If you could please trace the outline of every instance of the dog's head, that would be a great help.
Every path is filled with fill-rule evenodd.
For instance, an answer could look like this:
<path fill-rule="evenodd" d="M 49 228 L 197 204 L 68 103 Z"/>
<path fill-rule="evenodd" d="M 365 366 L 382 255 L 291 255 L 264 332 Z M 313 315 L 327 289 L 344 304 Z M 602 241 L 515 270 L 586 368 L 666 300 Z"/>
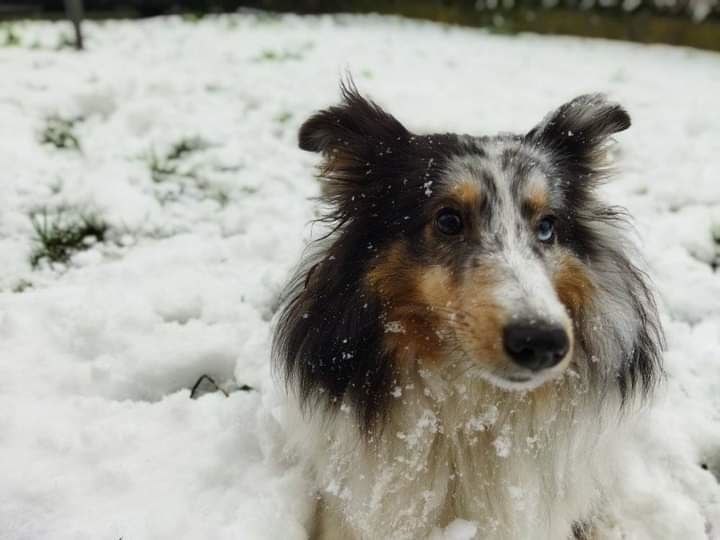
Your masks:
<path fill-rule="evenodd" d="M 318 398 L 329 404 L 349 400 L 367 424 L 383 411 L 397 374 L 421 359 L 424 369 L 456 367 L 510 390 L 531 390 L 557 376 L 581 357 L 606 364 L 605 371 L 618 381 L 620 389 L 651 386 L 659 339 L 652 299 L 641 274 L 625 255 L 617 210 L 601 203 L 594 192 L 606 173 L 606 144 L 612 135 L 631 126 L 627 112 L 599 95 L 583 95 L 560 107 L 526 134 L 482 137 L 448 134 L 416 135 L 350 86 L 343 88 L 343 103 L 315 114 L 300 129 L 300 148 L 322 154 L 323 199 L 328 208 L 325 218 L 334 228 L 316 258 L 299 273 L 280 319 L 275 342 L 277 356 L 303 399 Z M 611 354 L 621 358 L 597 358 Z"/>

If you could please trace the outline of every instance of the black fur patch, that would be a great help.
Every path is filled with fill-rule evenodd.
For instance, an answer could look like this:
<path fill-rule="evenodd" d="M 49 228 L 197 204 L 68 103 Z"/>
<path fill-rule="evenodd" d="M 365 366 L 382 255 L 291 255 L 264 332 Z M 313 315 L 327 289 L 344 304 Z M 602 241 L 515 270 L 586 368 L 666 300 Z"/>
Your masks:
<path fill-rule="evenodd" d="M 274 342 L 274 355 L 288 382 L 295 385 L 302 403 L 308 408 L 321 403 L 335 410 L 345 397 L 353 404 L 361 427 L 369 431 L 386 412 L 393 380 L 393 361 L 382 348 L 384 306 L 380 298 L 367 289 L 363 279 L 369 265 L 380 250 L 398 236 L 422 226 L 424 218 L 418 210 L 419 202 L 439 179 L 439 174 L 449 156 L 461 150 L 455 135 L 416 136 L 407 131 L 396 119 L 359 95 L 351 83 L 342 87 L 343 103 L 313 115 L 300 129 L 300 148 L 320 152 L 326 157 L 321 174 L 324 181 L 323 200 L 328 208 L 322 220 L 332 223 L 335 232 L 327 239 L 320 259 L 300 270 L 287 292 L 288 301 L 280 315 Z"/>

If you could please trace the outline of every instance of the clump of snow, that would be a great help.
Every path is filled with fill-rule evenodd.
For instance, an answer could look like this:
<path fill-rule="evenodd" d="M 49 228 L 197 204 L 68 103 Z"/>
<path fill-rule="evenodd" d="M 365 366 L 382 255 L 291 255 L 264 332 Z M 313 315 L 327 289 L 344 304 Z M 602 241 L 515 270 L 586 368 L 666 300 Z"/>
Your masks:
<path fill-rule="evenodd" d="M 401 321 L 388 321 L 384 326 L 384 331 L 387 333 L 405 333 L 405 329 Z"/>
<path fill-rule="evenodd" d="M 497 455 L 502 458 L 509 456 L 512 446 L 511 440 L 508 434 L 501 432 L 501 434 L 492 441 L 492 444 L 495 449 Z"/>
<path fill-rule="evenodd" d="M 479 415 L 476 416 L 469 419 L 466 424 L 466 428 L 471 431 L 484 431 L 495 424 L 497 421 L 499 412 L 496 406 L 489 407 Z"/>
<path fill-rule="evenodd" d="M 338 100 L 337 81 L 346 66 L 355 74 L 357 84 L 414 130 L 482 134 L 527 130 L 551 109 L 582 92 L 604 90 L 627 107 L 635 123 L 616 150 L 620 178 L 603 189 L 610 200 L 626 206 L 636 218 L 644 253 L 657 286 L 668 336 L 667 383 L 658 403 L 629 441 L 624 480 L 610 500 L 628 538 L 703 538 L 720 530 L 720 439 L 720 278 L 716 269 L 720 215 L 720 109 L 710 106 L 720 94 L 720 56 L 699 51 L 566 38 L 490 35 L 482 31 L 381 17 L 264 17 L 249 15 L 210 17 L 194 23 L 175 18 L 86 24 L 88 51 L 55 50 L 65 25 L 37 22 L 14 25 L 22 46 L 0 49 L 0 182 L 0 538 L 306 539 L 315 501 L 307 478 L 283 453 L 283 422 L 269 367 L 270 324 L 279 292 L 310 234 L 318 185 L 314 177 L 317 158 L 296 148 L 297 127 L 312 112 Z M 30 267 L 35 238 L 30 215 L 38 209 L 81 209 L 99 216 L 108 227 L 108 239 L 76 254 L 65 265 Z M 38 135 L 51 117 L 71 119 L 77 150 L 42 143 Z M 190 398 L 190 389 L 203 374 L 232 391 Z M 456 520 L 438 538 L 473 538 L 474 524 Z M 402 434 L 408 446 L 439 427 L 430 413 L 414 432 Z M 480 432 L 495 422 L 490 410 L 472 425 Z M 186 141 L 205 141 L 201 148 L 177 153 Z"/>
<path fill-rule="evenodd" d="M 477 532 L 477 525 L 473 522 L 460 519 L 456 519 L 443 529 L 436 529 L 430 536 L 429 540 L 472 540 L 475 536 Z"/>

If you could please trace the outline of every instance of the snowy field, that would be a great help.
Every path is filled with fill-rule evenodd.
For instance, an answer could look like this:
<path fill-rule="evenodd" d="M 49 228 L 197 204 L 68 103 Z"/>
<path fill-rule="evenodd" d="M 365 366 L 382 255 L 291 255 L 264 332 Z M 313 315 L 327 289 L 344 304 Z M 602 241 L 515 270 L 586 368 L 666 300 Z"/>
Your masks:
<path fill-rule="evenodd" d="M 310 113 L 337 100 L 338 78 L 350 68 L 359 86 L 416 131 L 456 131 L 477 134 L 528 130 L 551 109 L 580 93 L 603 90 L 628 108 L 635 125 L 620 135 L 616 153 L 620 175 L 605 189 L 611 201 L 628 207 L 636 219 L 637 236 L 658 289 L 668 338 L 667 380 L 656 406 L 638 426 L 621 467 L 627 480 L 609 502 L 623 517 L 625 539 L 720 539 L 720 301 L 720 55 L 685 49 L 566 38 L 493 35 L 482 31 L 378 17 L 275 17 L 253 14 L 187 21 L 178 18 L 87 24 L 88 51 L 81 54 L 60 46 L 67 27 L 42 23 L 18 24 L 0 35 L 0 78 L 0 540 L 84 539 L 167 540 L 195 539 L 302 540 L 312 505 L 311 491 L 299 468 L 283 456 L 283 425 L 269 369 L 270 324 L 278 293 L 312 231 L 315 157 L 296 149 L 296 129 Z M 61 251 L 53 264 L 38 237 L 96 231 L 75 251 Z M 224 390 L 191 397 L 191 388 L 203 373 L 213 377 Z M 457 526 L 446 534 L 459 539 L 470 527 Z"/>

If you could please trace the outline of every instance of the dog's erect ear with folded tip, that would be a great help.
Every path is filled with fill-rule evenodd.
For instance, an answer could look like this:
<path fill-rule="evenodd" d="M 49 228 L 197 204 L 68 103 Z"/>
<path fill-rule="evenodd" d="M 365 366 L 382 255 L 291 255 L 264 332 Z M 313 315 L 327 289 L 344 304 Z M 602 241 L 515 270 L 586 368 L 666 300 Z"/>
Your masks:
<path fill-rule="evenodd" d="M 411 153 L 410 142 L 413 135 L 395 118 L 373 102 L 361 96 L 351 81 L 341 86 L 342 104 L 330 107 L 315 114 L 302 125 L 299 132 L 299 145 L 301 149 L 321 153 L 324 159 L 321 168 L 323 194 L 325 201 L 337 209 L 332 218 L 344 221 L 352 217 L 358 205 L 352 205 L 353 197 L 378 196 L 377 190 L 386 188 L 389 183 L 398 182 L 407 171 L 404 161 Z"/>
<path fill-rule="evenodd" d="M 597 169 L 604 166 L 606 144 L 613 134 L 626 130 L 631 126 L 630 116 L 620 105 L 608 101 L 603 94 L 587 94 L 576 98 L 547 115 L 545 119 L 525 136 L 525 140 L 531 144 L 540 146 L 552 153 L 559 166 L 567 167 L 580 173 L 589 173 L 588 168 Z"/>
<path fill-rule="evenodd" d="M 338 153 L 356 152 L 361 153 L 372 152 L 382 148 L 382 146 L 400 137 L 408 137 L 410 134 L 398 120 L 371 101 L 360 96 L 353 82 L 341 85 L 342 103 L 319 112 L 304 122 L 299 131 L 299 147 L 304 150 L 323 153 L 327 157 L 332 157 Z"/>

